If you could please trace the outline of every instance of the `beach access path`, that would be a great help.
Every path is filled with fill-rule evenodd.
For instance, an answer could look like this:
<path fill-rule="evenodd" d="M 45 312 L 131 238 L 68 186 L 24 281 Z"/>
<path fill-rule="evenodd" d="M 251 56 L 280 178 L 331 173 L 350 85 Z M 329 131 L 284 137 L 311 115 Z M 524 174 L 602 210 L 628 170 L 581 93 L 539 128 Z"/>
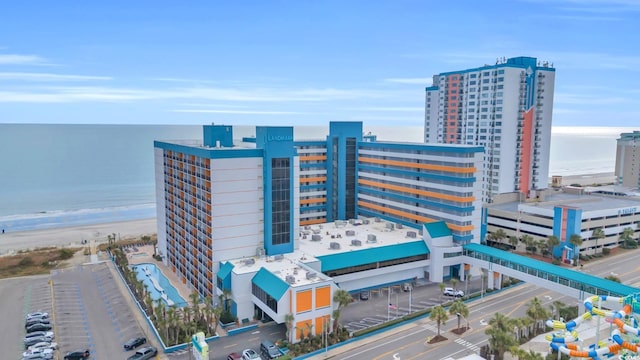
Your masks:
<path fill-rule="evenodd" d="M 90 241 L 94 240 L 99 243 L 108 241 L 107 236 L 115 233 L 118 239 L 133 238 L 138 238 L 144 235 L 151 235 L 157 232 L 156 222 L 155 218 L 137 220 L 67 227 L 10 232 L 6 232 L 0 235 L 0 255 L 9 255 L 21 250 L 31 250 L 36 248 L 53 246 L 64 247 L 82 246 L 82 240 Z"/>

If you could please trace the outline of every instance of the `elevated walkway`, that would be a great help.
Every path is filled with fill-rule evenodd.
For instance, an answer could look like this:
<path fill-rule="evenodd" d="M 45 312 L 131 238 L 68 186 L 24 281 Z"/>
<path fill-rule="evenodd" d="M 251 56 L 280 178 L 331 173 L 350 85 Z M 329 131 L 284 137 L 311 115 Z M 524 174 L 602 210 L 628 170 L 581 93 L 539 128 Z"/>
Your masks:
<path fill-rule="evenodd" d="M 563 293 L 581 300 L 585 299 L 592 295 L 603 295 L 621 297 L 640 292 L 640 289 L 578 271 L 568 269 L 524 256 L 497 249 L 489 246 L 478 244 L 465 244 L 463 248 L 463 254 L 466 258 L 464 262 L 486 269 L 491 273 L 502 274 L 555 291 Z"/>

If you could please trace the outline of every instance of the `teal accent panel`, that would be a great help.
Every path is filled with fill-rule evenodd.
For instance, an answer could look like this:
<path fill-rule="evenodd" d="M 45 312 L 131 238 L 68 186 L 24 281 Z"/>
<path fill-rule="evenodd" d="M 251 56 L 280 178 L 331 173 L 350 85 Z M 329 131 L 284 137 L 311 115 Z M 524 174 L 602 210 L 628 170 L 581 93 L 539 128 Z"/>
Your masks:
<path fill-rule="evenodd" d="M 423 225 L 432 238 L 438 238 L 452 235 L 451 230 L 447 227 L 446 222 L 442 221 L 435 221 L 437 222 L 426 223 Z"/>
<path fill-rule="evenodd" d="M 233 147 L 233 131 L 232 126 L 220 125 L 203 125 L 203 138 L 205 146 L 216 147 L 218 142 L 221 147 Z"/>
<path fill-rule="evenodd" d="M 234 148 L 219 149 L 217 148 L 208 148 L 171 143 L 159 141 L 154 141 L 154 147 L 165 150 L 169 150 L 203 158 L 213 159 L 238 158 L 263 157 L 263 149 Z"/>
<path fill-rule="evenodd" d="M 480 146 L 462 145 L 453 146 L 429 144 L 413 143 L 380 142 L 359 142 L 358 146 L 360 150 L 369 148 L 378 150 L 381 149 L 402 150 L 417 151 L 432 151 L 440 153 L 471 153 L 484 152 L 484 147 Z M 467 159 L 471 160 L 474 158 L 470 157 Z"/>
<path fill-rule="evenodd" d="M 279 300 L 285 293 L 288 290 L 289 286 L 286 282 L 270 272 L 266 268 L 261 268 L 252 279 L 252 283 L 264 290 L 268 295 L 277 300 Z"/>
<path fill-rule="evenodd" d="M 220 266 L 220 270 L 218 271 L 217 276 L 221 281 L 222 282 L 223 290 L 231 290 L 231 277 L 232 279 L 231 273 L 234 266 L 233 264 L 229 262 L 225 262 L 224 264 Z"/>
<path fill-rule="evenodd" d="M 345 252 L 330 255 L 316 256 L 321 262 L 321 271 L 323 272 L 361 265 L 419 255 L 429 254 L 429 250 L 423 240 L 417 241 L 359 250 Z"/>

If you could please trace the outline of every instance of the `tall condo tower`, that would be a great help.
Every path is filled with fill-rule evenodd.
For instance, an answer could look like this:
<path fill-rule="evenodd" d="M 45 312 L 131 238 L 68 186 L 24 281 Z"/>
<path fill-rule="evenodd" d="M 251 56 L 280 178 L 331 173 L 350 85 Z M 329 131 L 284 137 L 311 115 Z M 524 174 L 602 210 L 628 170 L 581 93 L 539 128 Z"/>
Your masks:
<path fill-rule="evenodd" d="M 620 137 L 617 141 L 616 161 L 615 168 L 615 174 L 619 185 L 631 187 L 640 187 L 640 131 L 634 131 L 631 133 L 622 133 Z"/>
<path fill-rule="evenodd" d="M 486 65 L 481 67 L 443 73 L 433 76 L 433 86 L 426 87 L 425 126 L 424 139 L 426 143 L 453 144 L 465 144 L 485 147 L 482 186 L 484 202 L 490 203 L 497 194 L 520 193 L 523 198 L 535 198 L 538 190 L 547 188 L 549 181 L 549 159 L 555 75 L 554 65 L 529 57 L 516 57 L 507 59 L 499 59 L 495 65 Z"/>

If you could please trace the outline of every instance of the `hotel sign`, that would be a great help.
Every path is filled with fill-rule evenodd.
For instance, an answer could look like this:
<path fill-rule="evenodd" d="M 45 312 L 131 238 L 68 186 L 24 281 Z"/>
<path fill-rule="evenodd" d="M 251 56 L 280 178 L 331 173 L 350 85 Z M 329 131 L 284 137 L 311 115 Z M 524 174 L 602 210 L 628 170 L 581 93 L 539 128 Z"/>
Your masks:
<path fill-rule="evenodd" d="M 631 207 L 633 208 L 619 209 L 618 211 L 618 215 L 628 215 L 636 213 L 637 208 L 635 207 Z"/>
<path fill-rule="evenodd" d="M 293 136 L 289 135 L 269 135 L 267 139 L 269 141 L 291 141 L 293 140 Z"/>

